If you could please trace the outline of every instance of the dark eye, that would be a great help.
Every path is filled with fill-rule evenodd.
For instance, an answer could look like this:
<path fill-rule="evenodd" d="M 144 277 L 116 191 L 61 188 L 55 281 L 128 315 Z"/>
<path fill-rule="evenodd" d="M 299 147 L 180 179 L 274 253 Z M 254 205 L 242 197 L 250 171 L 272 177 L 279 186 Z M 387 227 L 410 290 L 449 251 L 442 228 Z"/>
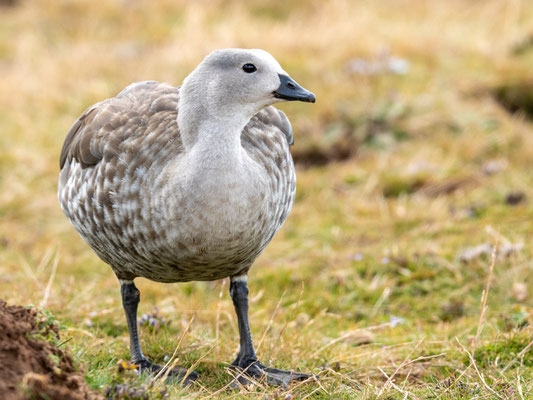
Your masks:
<path fill-rule="evenodd" d="M 256 71 L 257 71 L 257 69 L 255 65 L 250 63 L 246 63 L 242 68 L 246 73 L 252 73 Z"/>

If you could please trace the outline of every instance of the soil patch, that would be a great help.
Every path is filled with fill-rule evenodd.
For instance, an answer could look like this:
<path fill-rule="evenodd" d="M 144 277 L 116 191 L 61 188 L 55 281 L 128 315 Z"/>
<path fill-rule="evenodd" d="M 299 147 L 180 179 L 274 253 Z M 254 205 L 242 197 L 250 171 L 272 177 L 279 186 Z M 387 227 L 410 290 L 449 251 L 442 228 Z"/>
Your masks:
<path fill-rule="evenodd" d="M 511 113 L 521 113 L 531 120 L 533 119 L 533 78 L 522 81 L 502 84 L 492 90 L 492 94 L 497 101 L 508 111 Z"/>
<path fill-rule="evenodd" d="M 18 306 L 8 306 L 4 301 L 0 300 L 0 399 L 5 400 L 24 400 L 28 399 L 39 400 L 101 400 L 102 396 L 89 389 L 82 374 L 76 370 L 71 356 L 52 343 L 61 343 L 57 327 L 50 321 L 50 317 L 35 309 Z"/>

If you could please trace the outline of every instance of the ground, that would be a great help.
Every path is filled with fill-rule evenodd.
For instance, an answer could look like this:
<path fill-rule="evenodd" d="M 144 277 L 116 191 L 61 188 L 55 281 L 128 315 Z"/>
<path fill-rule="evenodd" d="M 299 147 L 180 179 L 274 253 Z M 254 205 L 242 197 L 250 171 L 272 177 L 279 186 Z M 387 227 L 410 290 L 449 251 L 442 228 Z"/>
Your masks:
<path fill-rule="evenodd" d="M 378 2 L 329 1 L 159 1 L 4 1 L 0 13 L 0 297 L 10 304 L 32 304 L 49 309 L 66 328 L 61 334 L 77 365 L 85 371 L 88 385 L 104 394 L 107 387 L 125 383 L 138 389 L 149 381 L 117 366 L 129 356 L 127 331 L 116 278 L 80 239 L 61 212 L 56 197 L 59 152 L 67 130 L 87 106 L 117 93 L 130 82 L 151 79 L 178 84 L 212 49 L 226 47 L 264 48 L 275 56 L 294 79 L 317 95 L 317 104 L 285 104 L 281 106 L 293 123 L 298 182 L 296 203 L 288 221 L 250 271 L 251 323 L 258 354 L 265 364 L 318 374 L 319 380 L 283 389 L 260 386 L 231 390 L 228 368 L 238 349 L 238 333 L 227 281 L 164 285 L 138 279 L 142 297 L 139 314 L 154 312 L 154 320 L 166 319 L 158 329 L 143 327 L 140 334 L 146 353 L 158 363 L 174 356 L 179 364 L 198 370 L 202 377 L 192 388 L 166 384 L 169 398 L 346 399 L 466 399 L 533 398 L 533 242 L 533 135 L 526 102 L 531 99 L 533 48 L 533 3 L 518 1 L 427 1 L 385 0 Z M 142 389 L 152 398 L 161 398 L 162 381 Z"/>

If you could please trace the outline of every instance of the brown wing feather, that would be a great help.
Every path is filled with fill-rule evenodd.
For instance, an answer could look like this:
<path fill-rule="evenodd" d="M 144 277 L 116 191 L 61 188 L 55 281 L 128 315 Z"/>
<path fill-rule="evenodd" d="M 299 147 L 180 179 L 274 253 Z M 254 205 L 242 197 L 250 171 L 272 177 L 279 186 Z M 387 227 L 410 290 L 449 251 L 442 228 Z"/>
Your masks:
<path fill-rule="evenodd" d="M 91 122 L 94 118 L 96 110 L 100 103 L 99 103 L 86 110 L 74 124 L 67 135 L 63 145 L 60 157 L 60 169 L 62 169 L 67 160 L 71 160 L 72 158 L 76 158 L 84 168 L 88 166 L 96 164 L 100 158 L 90 152 L 90 143 L 94 131 L 87 131 L 85 128 L 87 124 L 91 125 Z"/>
<path fill-rule="evenodd" d="M 122 143 L 133 136 L 146 134 L 148 129 L 139 129 L 147 126 L 154 115 L 163 111 L 175 113 L 177 118 L 177 108 L 179 96 L 179 89 L 166 84 L 151 81 L 132 84 L 122 91 L 117 97 L 105 100 L 92 106 L 85 111 L 74 124 L 67 135 L 60 156 L 60 170 L 64 167 L 66 162 L 76 159 L 84 169 L 96 165 L 103 159 L 110 159 L 119 155 Z"/>

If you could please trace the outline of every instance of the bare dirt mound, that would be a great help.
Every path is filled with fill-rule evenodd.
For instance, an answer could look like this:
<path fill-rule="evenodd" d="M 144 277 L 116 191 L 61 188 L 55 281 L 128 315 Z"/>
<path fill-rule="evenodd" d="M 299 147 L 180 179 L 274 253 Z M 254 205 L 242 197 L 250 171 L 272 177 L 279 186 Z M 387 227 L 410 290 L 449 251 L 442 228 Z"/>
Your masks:
<path fill-rule="evenodd" d="M 0 399 L 5 400 L 99 400 L 103 397 L 87 388 L 83 375 L 76 370 L 72 358 L 64 351 L 51 343 L 59 343 L 59 335 L 57 327 L 51 323 L 48 317 L 35 309 L 18 306 L 8 306 L 4 301 L 0 300 Z"/>

